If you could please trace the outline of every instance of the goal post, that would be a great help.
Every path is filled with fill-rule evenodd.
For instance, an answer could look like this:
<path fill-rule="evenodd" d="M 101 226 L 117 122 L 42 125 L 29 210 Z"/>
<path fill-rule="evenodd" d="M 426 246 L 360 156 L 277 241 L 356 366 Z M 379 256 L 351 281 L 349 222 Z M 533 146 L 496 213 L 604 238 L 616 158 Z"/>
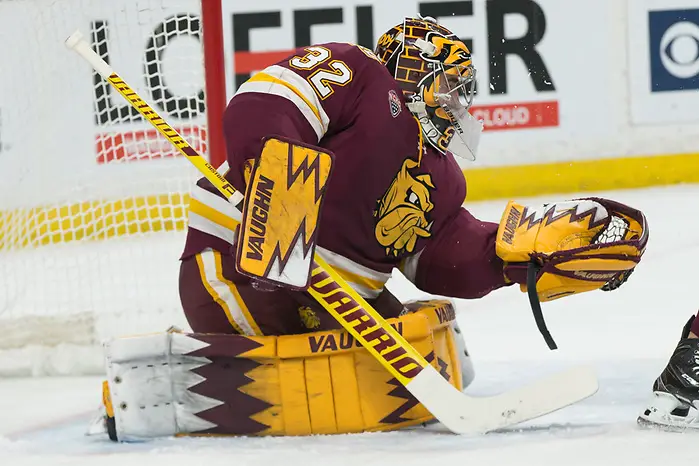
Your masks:
<path fill-rule="evenodd" d="M 205 94 L 206 100 L 207 118 L 209 122 L 217 122 L 214 124 L 208 123 L 208 152 L 210 156 L 209 162 L 216 167 L 220 166 L 226 159 L 226 154 L 223 130 L 223 116 L 227 101 L 226 96 L 226 84 L 225 61 L 223 42 L 223 18 L 221 0 L 199 0 L 201 4 L 203 29 L 203 42 L 206 91 Z"/>
<path fill-rule="evenodd" d="M 170 325 L 186 326 L 178 295 L 179 256 L 184 246 L 189 189 L 200 175 L 84 62 L 64 48 L 64 40 L 76 29 L 84 30 L 93 49 L 114 67 L 199 151 L 215 166 L 226 160 L 221 118 L 227 102 L 221 0 L 112 0 L 103 3 L 90 0 L 0 0 L 0 107 L 0 343 L 0 376 L 18 375 L 97 373 L 102 371 L 100 341 L 111 336 L 164 330 Z"/>

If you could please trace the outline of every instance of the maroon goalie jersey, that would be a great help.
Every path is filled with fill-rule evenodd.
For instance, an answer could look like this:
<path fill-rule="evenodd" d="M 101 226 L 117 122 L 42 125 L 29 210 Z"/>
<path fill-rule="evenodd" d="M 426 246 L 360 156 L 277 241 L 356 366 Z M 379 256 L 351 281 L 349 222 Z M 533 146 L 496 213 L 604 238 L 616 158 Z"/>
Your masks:
<path fill-rule="evenodd" d="M 329 181 L 321 214 L 317 252 L 366 298 L 376 298 L 394 267 L 399 267 L 418 287 L 427 292 L 455 297 L 479 297 L 504 284 L 502 263 L 495 255 L 494 243 L 497 224 L 477 221 L 462 206 L 466 193 L 466 184 L 461 169 L 451 155 L 443 156 L 422 139 L 418 123 L 406 107 L 401 90 L 389 72 L 368 49 L 346 43 L 329 43 L 298 49 L 296 54 L 256 74 L 239 89 L 228 105 L 224 120 L 229 170 L 226 176 L 235 188 L 245 192 L 245 164 L 260 154 L 264 137 L 275 135 L 322 147 L 335 155 L 333 171 Z M 229 255 L 234 241 L 234 229 L 241 216 L 203 179 L 193 191 L 189 219 L 189 234 L 183 258 L 188 258 L 208 247 Z"/>

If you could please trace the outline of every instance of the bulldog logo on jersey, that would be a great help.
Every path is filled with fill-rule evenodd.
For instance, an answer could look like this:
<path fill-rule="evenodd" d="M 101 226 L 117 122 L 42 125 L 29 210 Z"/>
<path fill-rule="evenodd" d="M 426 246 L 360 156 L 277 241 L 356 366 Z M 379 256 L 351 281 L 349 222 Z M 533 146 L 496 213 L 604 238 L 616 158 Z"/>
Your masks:
<path fill-rule="evenodd" d="M 377 220 L 375 231 L 375 236 L 377 240 L 385 249 L 387 255 L 397 256 L 406 252 L 413 252 L 418 239 L 430 237 L 432 223 L 428 217 L 434 206 L 431 200 L 430 189 L 436 189 L 429 174 L 414 175 L 409 171 L 419 166 L 421 162 L 406 158 L 401 168 L 388 189 L 381 199 L 377 201 L 377 208 L 373 215 Z"/>

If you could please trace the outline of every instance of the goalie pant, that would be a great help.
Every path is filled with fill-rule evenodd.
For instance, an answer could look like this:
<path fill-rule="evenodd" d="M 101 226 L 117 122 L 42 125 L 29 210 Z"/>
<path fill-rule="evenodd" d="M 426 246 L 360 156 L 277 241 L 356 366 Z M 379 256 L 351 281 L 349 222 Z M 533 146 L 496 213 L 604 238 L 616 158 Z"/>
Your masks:
<path fill-rule="evenodd" d="M 286 335 L 328 330 L 341 328 L 339 323 L 331 316 L 306 292 L 294 291 L 262 284 L 238 272 L 235 265 L 235 250 L 231 248 L 223 252 L 212 248 L 207 248 L 181 261 L 179 284 L 181 302 L 190 327 L 197 333 L 235 333 L 245 335 Z M 422 270 L 432 270 L 432 275 L 421 277 L 417 283 L 431 282 L 445 276 L 458 265 L 471 264 L 473 272 L 468 274 L 470 279 L 467 283 L 474 293 L 484 294 L 503 285 L 502 271 L 499 275 L 487 273 L 477 274 L 477 270 L 492 266 L 489 261 L 496 262 L 488 251 L 494 256 L 494 243 L 498 225 L 481 222 L 462 209 L 443 234 L 443 242 L 453 246 L 443 252 L 424 254 L 424 257 L 440 261 Z M 367 301 L 385 318 L 395 318 L 405 313 L 405 306 L 384 286 L 376 298 L 367 297 Z M 318 247 L 317 252 L 326 260 L 334 258 L 335 254 Z M 469 232 L 474 240 L 470 243 L 458 240 L 464 232 Z"/>

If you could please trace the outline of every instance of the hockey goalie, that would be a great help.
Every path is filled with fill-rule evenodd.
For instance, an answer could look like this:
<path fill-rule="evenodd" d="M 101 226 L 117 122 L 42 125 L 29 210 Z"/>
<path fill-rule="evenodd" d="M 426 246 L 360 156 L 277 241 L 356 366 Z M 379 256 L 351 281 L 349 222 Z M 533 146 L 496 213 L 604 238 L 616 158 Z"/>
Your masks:
<path fill-rule="evenodd" d="M 374 51 L 349 43 L 327 43 L 301 48 L 285 59 L 253 75 L 232 97 L 224 116 L 228 162 L 218 170 L 245 196 L 240 212 L 203 178 L 193 187 L 186 244 L 181 259 L 179 293 L 192 333 L 172 332 L 111 340 L 105 344 L 108 377 L 104 385 L 104 409 L 101 424 L 115 441 L 171 435 L 301 435 L 393 430 L 432 421 L 432 415 L 308 293 L 310 259 L 315 253 L 367 301 L 459 391 L 467 387 L 474 375 L 450 300 L 401 303 L 384 286 L 395 267 L 422 291 L 444 297 L 478 299 L 497 289 L 518 283 L 527 292 L 535 312 L 540 302 L 598 289 L 613 290 L 625 282 L 642 257 L 649 234 L 643 213 L 613 200 L 590 198 L 532 206 L 510 201 L 499 224 L 477 220 L 463 205 L 468 187 L 455 157 L 475 159 L 482 126 L 468 112 L 475 94 L 476 74 L 468 48 L 456 35 L 430 18 L 408 18 L 381 36 Z"/>

